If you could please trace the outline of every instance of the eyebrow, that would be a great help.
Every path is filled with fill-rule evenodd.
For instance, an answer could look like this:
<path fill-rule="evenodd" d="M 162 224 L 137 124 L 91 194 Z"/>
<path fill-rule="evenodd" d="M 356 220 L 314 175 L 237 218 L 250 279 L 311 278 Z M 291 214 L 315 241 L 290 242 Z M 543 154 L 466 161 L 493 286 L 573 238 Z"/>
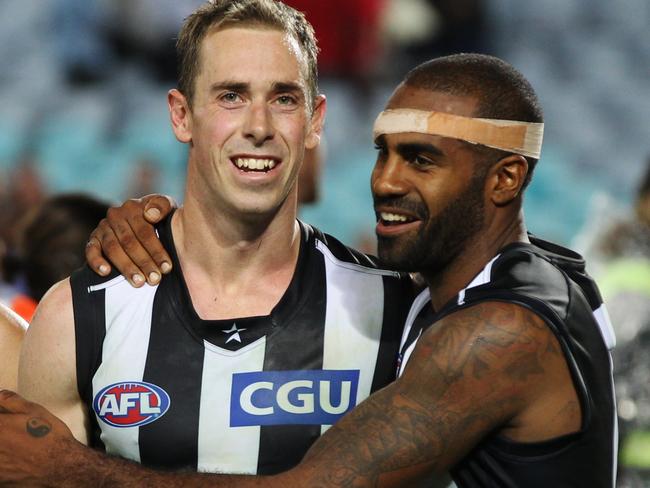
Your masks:
<path fill-rule="evenodd" d="M 303 93 L 303 86 L 297 83 L 293 82 L 275 82 L 272 86 L 272 91 L 276 93 L 283 92 L 298 92 Z"/>
<path fill-rule="evenodd" d="M 210 87 L 210 92 L 214 93 L 218 91 L 225 90 L 241 93 L 247 93 L 250 89 L 250 83 L 227 80 L 213 83 Z M 294 82 L 276 82 L 272 84 L 271 89 L 273 93 L 281 93 L 283 92 L 304 94 L 303 86 Z"/>
<path fill-rule="evenodd" d="M 213 93 L 222 90 L 226 90 L 236 92 L 247 92 L 250 87 L 249 83 L 226 80 L 225 81 L 217 82 L 213 83 L 210 87 L 210 92 Z"/>
<path fill-rule="evenodd" d="M 275 95 L 288 94 L 294 97 L 298 103 L 302 104 L 306 104 L 309 97 L 307 90 L 302 84 L 295 82 L 276 82 L 272 84 L 271 93 Z"/>
<path fill-rule="evenodd" d="M 428 153 L 432 155 L 441 157 L 445 155 L 443 151 L 438 147 L 428 143 L 416 142 L 408 142 L 404 143 L 398 143 L 396 149 L 397 153 L 403 156 L 418 153 Z"/>
<path fill-rule="evenodd" d="M 445 153 L 441 149 L 434 145 L 428 143 L 418 142 L 405 142 L 403 143 L 398 143 L 396 147 L 396 152 L 402 156 L 407 156 L 416 153 L 427 153 L 441 157 L 445 156 Z M 383 147 L 387 146 L 386 138 L 384 134 L 380 134 L 375 140 L 375 144 Z"/>

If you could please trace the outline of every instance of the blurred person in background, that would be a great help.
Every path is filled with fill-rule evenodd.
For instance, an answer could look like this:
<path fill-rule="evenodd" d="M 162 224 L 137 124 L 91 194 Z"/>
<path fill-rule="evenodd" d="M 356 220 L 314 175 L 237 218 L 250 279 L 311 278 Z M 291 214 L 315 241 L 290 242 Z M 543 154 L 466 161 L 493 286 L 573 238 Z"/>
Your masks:
<path fill-rule="evenodd" d="M 317 148 L 306 150 L 303 162 L 298 175 L 298 205 L 308 205 L 317 203 L 320 198 L 320 193 L 321 177 L 324 161 L 323 140 Z"/>
<path fill-rule="evenodd" d="M 24 220 L 25 216 L 36 209 L 46 197 L 46 189 L 31 157 L 23 157 L 19 165 L 9 172 L 6 178 L 0 179 L 0 302 L 9 305 L 16 299 L 23 301 L 20 297 L 24 295 L 24 285 L 16 276 L 13 268 L 16 261 L 17 245 L 21 224 Z"/>
<path fill-rule="evenodd" d="M 330 0 L 326 2 L 314 2 L 310 0 L 288 0 L 287 4 L 304 13 L 314 28 L 319 44 L 319 72 L 320 76 L 357 80 L 368 76 L 374 72 L 382 51 L 380 32 L 381 24 L 381 16 L 387 0 Z"/>
<path fill-rule="evenodd" d="M 25 332 L 27 328 L 27 322 L 7 307 L 0 303 L 0 388 L 15 389 L 17 386 L 17 379 L 20 349 Z"/>
<path fill-rule="evenodd" d="M 88 235 L 105 215 L 109 207 L 107 203 L 88 195 L 80 194 L 62 194 L 46 198 L 39 207 L 27 213 L 17 227 L 17 236 L 13 252 L 5 256 L 3 265 L 7 280 L 15 285 L 18 293 L 5 303 L 26 320 L 30 322 L 38 303 L 46 292 L 52 285 L 68 276 L 75 270 L 84 264 L 84 250 Z"/>
<path fill-rule="evenodd" d="M 17 238 L 17 226 L 26 214 L 42 203 L 46 196 L 47 190 L 34 162 L 32 157 L 25 157 L 21 161 L 0 183 L 0 238 L 9 253 L 14 246 Z"/>
<path fill-rule="evenodd" d="M 160 168 L 155 161 L 147 157 L 142 157 L 133 161 L 130 166 L 129 180 L 126 186 L 126 190 L 123 194 L 123 198 L 127 199 L 134 195 L 146 195 L 154 193 L 159 186 L 160 178 L 161 180 Z"/>
<path fill-rule="evenodd" d="M 623 488 L 640 488 L 650 486 L 650 279 L 650 156 L 637 192 L 632 211 L 629 216 L 623 217 L 608 226 L 601 237 L 592 245 L 592 253 L 598 261 L 597 276 L 617 334 L 618 343 L 614 353 L 614 367 L 621 435 L 620 454 L 620 475 L 619 486 Z"/>
<path fill-rule="evenodd" d="M 408 66 L 419 63 L 434 56 L 439 56 L 459 52 L 483 52 L 488 45 L 486 6 L 484 0 L 388 0 L 384 17 L 384 28 L 396 51 L 393 56 L 396 63 Z"/>

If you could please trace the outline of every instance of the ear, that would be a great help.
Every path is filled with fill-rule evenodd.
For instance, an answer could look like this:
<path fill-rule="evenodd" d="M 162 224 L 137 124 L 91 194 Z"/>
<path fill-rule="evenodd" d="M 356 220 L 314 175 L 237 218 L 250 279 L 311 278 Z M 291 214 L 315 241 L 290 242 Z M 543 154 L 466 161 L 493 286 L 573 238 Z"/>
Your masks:
<path fill-rule="evenodd" d="M 191 111 L 184 95 L 178 89 L 173 89 L 168 92 L 167 99 L 171 122 L 174 133 L 178 141 L 184 143 L 189 143 L 192 139 L 192 124 Z"/>
<path fill-rule="evenodd" d="M 525 158 L 519 155 L 510 155 L 498 161 L 492 168 L 488 177 L 488 190 L 491 201 L 497 206 L 504 206 L 510 203 L 520 195 L 525 180 L 528 172 L 528 164 Z"/>
<path fill-rule="evenodd" d="M 326 109 L 326 97 L 321 94 L 316 98 L 307 136 L 305 140 L 305 145 L 306 149 L 314 149 L 319 145 L 325 119 Z"/>

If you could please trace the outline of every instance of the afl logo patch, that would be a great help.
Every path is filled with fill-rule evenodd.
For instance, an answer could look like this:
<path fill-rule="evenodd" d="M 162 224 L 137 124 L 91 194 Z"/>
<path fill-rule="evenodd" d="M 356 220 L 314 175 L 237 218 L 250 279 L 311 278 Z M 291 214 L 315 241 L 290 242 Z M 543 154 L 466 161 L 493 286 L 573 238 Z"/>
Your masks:
<path fill-rule="evenodd" d="M 93 401 L 93 408 L 98 418 L 108 425 L 120 428 L 135 427 L 145 425 L 153 422 L 164 415 L 170 407 L 170 398 L 166 391 L 154 384 L 143 382 L 123 382 L 110 385 L 98 392 Z"/>

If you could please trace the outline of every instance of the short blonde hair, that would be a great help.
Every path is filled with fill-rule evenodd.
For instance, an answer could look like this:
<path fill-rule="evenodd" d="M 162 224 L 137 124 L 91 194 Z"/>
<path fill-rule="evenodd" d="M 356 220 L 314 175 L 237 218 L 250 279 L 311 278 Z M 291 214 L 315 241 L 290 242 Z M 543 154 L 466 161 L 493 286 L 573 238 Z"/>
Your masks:
<path fill-rule="evenodd" d="M 200 50 L 202 41 L 211 30 L 221 27 L 244 26 L 261 26 L 276 29 L 286 33 L 296 39 L 304 55 L 306 63 L 305 79 L 307 86 L 307 95 L 309 106 L 312 107 L 318 93 L 317 78 L 317 58 L 318 48 L 313 28 L 302 13 L 276 0 L 211 0 L 187 17 L 179 33 L 176 45 L 178 60 L 178 88 L 185 96 L 191 107 L 195 89 L 195 83 L 200 71 Z"/>

